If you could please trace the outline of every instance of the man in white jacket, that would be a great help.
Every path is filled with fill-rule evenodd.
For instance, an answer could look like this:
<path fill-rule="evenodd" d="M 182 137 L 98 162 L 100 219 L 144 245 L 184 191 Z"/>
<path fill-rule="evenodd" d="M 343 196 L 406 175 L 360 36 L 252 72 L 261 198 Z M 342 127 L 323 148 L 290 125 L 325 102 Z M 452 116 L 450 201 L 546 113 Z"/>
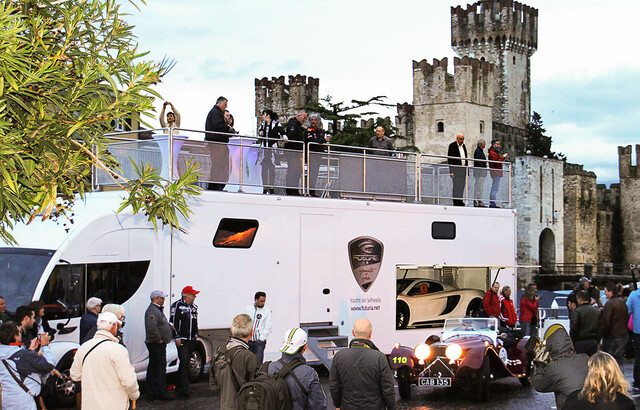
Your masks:
<path fill-rule="evenodd" d="M 112 313 L 106 312 L 100 314 L 97 321 L 97 330 L 95 336 L 80 347 L 76 353 L 70 372 L 72 380 L 82 382 L 82 409 L 111 410 L 120 409 L 125 410 L 129 408 L 129 400 L 136 400 L 140 395 L 134 367 L 130 363 L 129 353 L 125 347 L 119 344 L 116 336 L 119 326 L 123 323 Z"/>
<path fill-rule="evenodd" d="M 254 300 L 254 304 L 250 305 L 245 309 L 245 313 L 251 317 L 253 321 L 253 330 L 251 338 L 249 342 L 249 350 L 255 354 L 260 362 L 262 363 L 267 339 L 272 330 L 272 313 L 270 309 L 265 307 L 266 299 L 266 293 L 262 291 L 255 292 Z"/>

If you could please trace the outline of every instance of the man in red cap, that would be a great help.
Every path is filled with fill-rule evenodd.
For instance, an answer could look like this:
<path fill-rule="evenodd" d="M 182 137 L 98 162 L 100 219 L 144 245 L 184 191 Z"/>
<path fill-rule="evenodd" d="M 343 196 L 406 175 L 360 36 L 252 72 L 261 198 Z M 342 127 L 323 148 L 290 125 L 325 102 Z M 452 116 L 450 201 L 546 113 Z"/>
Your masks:
<path fill-rule="evenodd" d="M 192 286 L 185 286 L 182 291 L 182 298 L 171 305 L 170 322 L 174 330 L 174 335 L 176 344 L 178 351 L 179 363 L 178 378 L 176 388 L 177 394 L 187 397 L 190 395 L 189 390 L 189 365 L 190 359 L 195 347 L 196 339 L 198 335 L 197 310 L 197 306 L 193 303 L 199 291 L 195 290 Z"/>

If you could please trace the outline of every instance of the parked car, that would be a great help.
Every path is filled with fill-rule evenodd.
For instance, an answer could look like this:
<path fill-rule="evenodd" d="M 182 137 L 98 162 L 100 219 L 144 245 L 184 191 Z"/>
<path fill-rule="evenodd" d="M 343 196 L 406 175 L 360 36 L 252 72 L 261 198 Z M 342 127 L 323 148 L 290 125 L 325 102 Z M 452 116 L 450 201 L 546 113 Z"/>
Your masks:
<path fill-rule="evenodd" d="M 403 329 L 409 326 L 418 326 L 441 325 L 445 319 L 466 316 L 480 309 L 484 292 L 478 289 L 461 289 L 433 280 L 421 278 L 406 278 L 397 280 L 396 317 L 397 321 L 396 328 Z"/>
<path fill-rule="evenodd" d="M 491 380 L 504 377 L 517 377 L 524 386 L 529 385 L 532 374 L 532 357 L 524 350 L 529 337 L 522 337 L 519 329 L 508 331 L 504 328 L 499 328 L 497 318 L 455 318 L 446 320 L 441 337 L 432 336 L 424 343 L 413 348 L 397 345 L 390 354 L 390 366 L 396 373 L 399 391 L 401 398 L 410 398 L 412 385 L 450 388 L 455 386 L 471 388 L 476 400 L 487 401 L 489 397 L 489 385 Z"/>

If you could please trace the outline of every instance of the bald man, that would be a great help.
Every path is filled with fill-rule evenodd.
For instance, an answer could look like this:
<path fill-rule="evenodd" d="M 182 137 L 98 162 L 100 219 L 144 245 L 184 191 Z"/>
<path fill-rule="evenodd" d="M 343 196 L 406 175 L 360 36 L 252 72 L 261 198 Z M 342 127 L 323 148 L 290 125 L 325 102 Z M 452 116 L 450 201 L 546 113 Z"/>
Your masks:
<path fill-rule="evenodd" d="M 349 343 L 349 348 L 339 351 L 334 357 L 330 371 L 330 390 L 333 401 L 336 408 L 371 410 L 395 409 L 395 403 L 394 382 L 392 373 L 385 355 L 381 353 L 371 340 L 372 330 L 372 325 L 367 319 L 361 318 L 354 323 L 352 332 L 354 339 Z"/>
<path fill-rule="evenodd" d="M 467 156 L 467 150 L 464 144 L 464 134 L 460 133 L 456 135 L 456 140 L 450 144 L 448 148 L 447 161 L 449 165 L 449 170 L 453 185 L 452 191 L 453 203 L 454 206 L 464 206 L 465 204 L 463 198 L 465 190 L 468 160 L 466 160 Z"/>

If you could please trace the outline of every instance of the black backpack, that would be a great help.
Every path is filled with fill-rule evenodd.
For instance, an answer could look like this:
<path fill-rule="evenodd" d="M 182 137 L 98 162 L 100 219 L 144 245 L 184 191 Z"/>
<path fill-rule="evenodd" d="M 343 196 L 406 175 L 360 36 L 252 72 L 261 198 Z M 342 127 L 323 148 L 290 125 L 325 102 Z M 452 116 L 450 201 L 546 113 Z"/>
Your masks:
<path fill-rule="evenodd" d="M 285 381 L 285 377 L 290 374 L 306 396 L 309 392 L 303 387 L 297 376 L 293 373 L 293 369 L 305 363 L 303 359 L 297 358 L 286 364 L 281 358 L 279 362 L 283 365 L 282 369 L 273 375 L 268 373 L 268 369 L 270 362 L 265 362 L 252 380 L 243 384 L 238 393 L 238 405 L 240 410 L 288 410 L 292 408 L 292 399 L 291 394 Z"/>

